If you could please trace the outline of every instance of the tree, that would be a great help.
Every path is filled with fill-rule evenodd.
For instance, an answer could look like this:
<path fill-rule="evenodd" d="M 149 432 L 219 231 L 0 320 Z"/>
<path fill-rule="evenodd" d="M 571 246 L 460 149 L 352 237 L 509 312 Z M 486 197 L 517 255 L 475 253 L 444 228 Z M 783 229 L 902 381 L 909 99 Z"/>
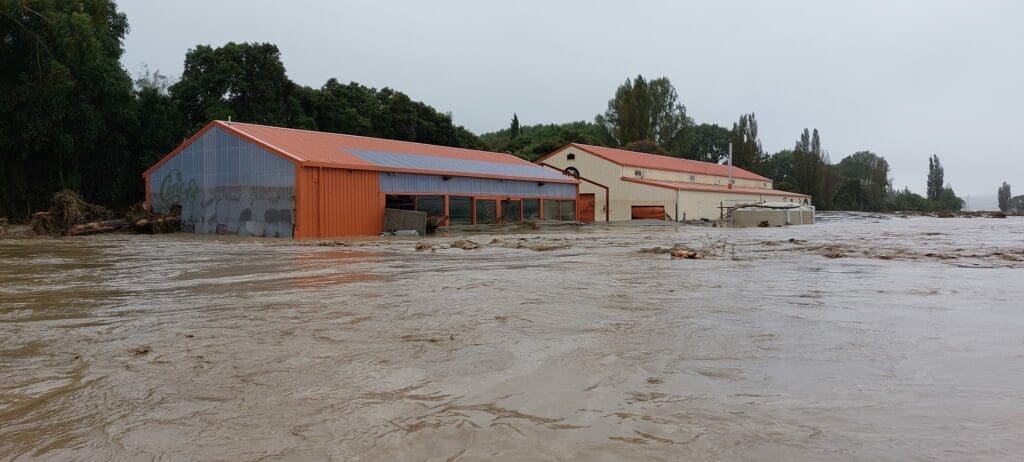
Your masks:
<path fill-rule="evenodd" d="M 124 200 L 125 171 L 131 163 L 131 153 L 125 135 L 131 128 L 135 112 L 132 96 L 132 81 L 121 65 L 122 42 L 128 30 L 128 21 L 111 0 L 68 0 L 45 2 L 7 1 L 0 3 L 0 147 L 5 159 L 0 164 L 0 214 L 19 220 L 46 206 L 52 193 L 64 188 L 80 190 L 88 200 L 119 201 Z"/>
<path fill-rule="evenodd" d="M 1008 202 L 1008 211 L 1016 213 L 1024 213 L 1024 195 L 1019 195 L 1011 198 Z"/>
<path fill-rule="evenodd" d="M 604 114 L 595 117 L 595 123 L 603 128 L 609 141 L 616 146 L 624 146 L 634 141 L 651 140 L 666 151 L 671 151 L 680 140 L 684 130 L 691 122 L 687 116 L 685 106 L 678 102 L 677 92 L 668 79 L 664 77 L 648 82 L 639 74 L 633 81 L 627 80 L 616 90 L 615 97 L 608 101 L 608 108 Z"/>
<path fill-rule="evenodd" d="M 1004 212 L 1008 212 L 1010 210 L 1011 188 L 1009 184 L 1004 181 L 998 189 L 998 199 L 999 209 Z"/>
<path fill-rule="evenodd" d="M 836 208 L 843 210 L 879 211 L 884 210 L 887 193 L 890 188 L 889 171 L 888 162 L 883 158 L 869 151 L 860 151 L 841 160 L 834 169 L 840 180 L 840 185 L 834 201 Z"/>
<path fill-rule="evenodd" d="M 520 134 L 521 130 L 520 123 L 516 113 L 514 113 L 509 132 L 509 137 L 510 141 L 514 141 Z"/>
<path fill-rule="evenodd" d="M 739 121 L 733 125 L 730 135 L 730 141 L 733 147 L 733 165 L 742 168 L 760 173 L 764 159 L 764 154 L 760 140 L 758 138 L 758 126 L 755 113 L 741 115 Z"/>
<path fill-rule="evenodd" d="M 944 184 L 944 170 L 937 155 L 934 155 L 929 158 L 929 170 L 927 180 L 927 197 L 929 200 L 938 201 L 942 196 Z"/>
<path fill-rule="evenodd" d="M 177 102 L 193 130 L 197 130 L 213 119 L 226 120 L 230 118 L 238 121 L 296 128 L 315 128 L 314 121 L 303 112 L 298 95 L 298 87 L 288 78 L 277 46 L 269 43 L 240 43 L 230 42 L 216 49 L 205 45 L 200 45 L 188 51 L 185 58 L 184 70 L 180 81 L 170 87 L 170 92 Z"/>
<path fill-rule="evenodd" d="M 150 73 L 148 69 L 135 82 L 135 95 L 138 117 L 131 134 L 130 144 L 133 148 L 134 157 L 128 179 L 128 192 L 126 202 L 138 201 L 144 195 L 144 184 L 139 179 L 141 173 L 157 162 L 190 135 L 189 127 L 175 100 L 169 94 L 170 80 L 159 72 Z"/>
<path fill-rule="evenodd" d="M 958 211 L 962 209 L 965 203 L 961 198 L 956 195 L 952 187 L 947 184 L 940 191 L 938 199 L 935 200 L 936 208 L 938 210 Z"/>
<path fill-rule="evenodd" d="M 530 125 L 521 126 L 520 135 L 514 140 L 510 139 L 510 128 L 483 134 L 479 138 L 486 149 L 498 152 L 506 152 L 528 160 L 533 161 L 572 142 L 594 145 L 604 145 L 601 128 L 590 122 L 580 121 L 562 124 Z"/>
<path fill-rule="evenodd" d="M 656 143 L 649 140 L 639 140 L 628 143 L 622 148 L 631 151 L 655 154 L 668 156 L 670 154 Z"/>
<path fill-rule="evenodd" d="M 797 189 L 795 185 L 794 170 L 794 151 L 790 150 L 782 150 L 766 158 L 761 172 L 766 176 L 772 179 L 774 189 L 785 191 L 795 192 Z"/>
<path fill-rule="evenodd" d="M 820 178 L 822 171 L 822 160 L 819 153 L 814 152 L 810 130 L 805 128 L 802 133 L 799 140 L 795 144 L 793 151 L 793 161 L 792 174 L 795 191 L 804 194 L 812 195 L 817 206 L 819 200 Z M 820 140 L 816 145 L 820 151 Z"/>
<path fill-rule="evenodd" d="M 719 163 L 726 159 L 728 152 L 728 145 L 731 133 L 729 129 L 720 126 L 716 124 L 705 124 L 707 123 L 694 126 L 687 130 L 688 134 L 691 139 L 687 146 L 683 147 L 682 157 L 690 159 L 714 163 Z"/>

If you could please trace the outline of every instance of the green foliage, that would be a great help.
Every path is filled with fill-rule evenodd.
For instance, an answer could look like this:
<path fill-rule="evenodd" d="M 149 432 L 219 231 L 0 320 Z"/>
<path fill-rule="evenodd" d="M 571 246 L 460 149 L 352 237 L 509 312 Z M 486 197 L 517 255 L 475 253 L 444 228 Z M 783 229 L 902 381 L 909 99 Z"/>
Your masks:
<path fill-rule="evenodd" d="M 716 124 L 704 123 L 687 128 L 684 133 L 684 141 L 682 145 L 682 153 L 673 153 L 685 158 L 712 163 L 720 163 L 726 159 L 728 154 L 728 144 L 731 138 L 730 130 Z"/>
<path fill-rule="evenodd" d="M 1007 211 L 1015 213 L 1024 213 L 1024 195 L 1019 195 L 1009 199 Z"/>
<path fill-rule="evenodd" d="M 605 145 L 602 139 L 602 129 L 593 123 L 582 121 L 562 124 L 532 125 L 524 125 L 520 127 L 520 134 L 512 141 L 510 129 L 505 129 L 480 135 L 480 140 L 486 149 L 497 152 L 506 152 L 528 160 L 533 161 L 566 145 L 573 142 L 593 145 Z"/>
<path fill-rule="evenodd" d="M 934 155 L 929 158 L 929 168 L 927 180 L 927 198 L 930 200 L 937 201 L 941 199 L 943 187 L 944 187 L 944 170 L 937 155 Z"/>
<path fill-rule="evenodd" d="M 517 114 L 514 114 L 510 127 L 510 131 L 509 135 L 510 141 L 514 141 L 521 133 L 521 128 L 519 120 Z"/>
<path fill-rule="evenodd" d="M 924 212 L 947 211 L 958 211 L 963 208 L 964 202 L 961 198 L 957 197 L 951 187 L 946 186 L 942 189 L 938 200 L 932 200 L 912 192 L 906 188 L 902 191 L 892 192 L 888 195 L 886 205 L 886 210 L 891 211 L 915 211 Z"/>
<path fill-rule="evenodd" d="M 141 173 L 199 128 L 215 118 L 511 153 L 532 161 L 571 142 L 609 146 L 711 162 L 723 162 L 731 141 L 736 166 L 771 176 L 776 188 L 812 194 L 818 207 L 864 210 L 959 210 L 964 204 L 947 184 L 937 155 L 930 158 L 927 199 L 907 190 L 890 192 L 886 159 L 869 152 L 856 152 L 833 167 L 816 131 L 805 130 L 793 149 L 766 156 L 762 149 L 755 114 L 743 114 L 731 129 L 712 124 L 694 125 L 671 82 L 664 77 L 648 81 L 639 75 L 618 87 L 605 112 L 590 122 L 523 126 L 515 113 L 508 129 L 477 136 L 452 122 L 452 117 L 391 88 L 377 89 L 331 78 L 320 89 L 296 85 L 288 77 L 277 46 L 267 43 L 229 43 L 217 48 L 202 44 L 187 52 L 181 80 L 173 84 L 158 72 L 145 72 L 134 84 L 119 62 L 128 22 L 112 0 L 12 1 L 0 2 L 0 151 L 6 156 L 0 164 L 0 215 L 26 221 L 30 213 L 44 209 L 53 193 L 67 188 L 81 193 L 85 200 L 121 209 L 143 197 Z M 999 189 L 1001 210 L 1024 210 L 1024 196 L 1011 198 L 1008 183 Z"/>
<path fill-rule="evenodd" d="M 773 180 L 773 187 L 778 190 L 788 191 L 793 192 L 797 192 L 796 180 L 794 176 L 794 151 L 790 150 L 782 150 L 766 158 L 762 169 L 762 173 Z"/>
<path fill-rule="evenodd" d="M 218 48 L 202 45 L 188 51 L 185 57 L 184 70 L 180 81 L 173 85 L 170 90 L 193 130 L 197 130 L 212 120 L 232 118 L 239 121 L 297 128 L 313 128 L 311 119 L 304 114 L 301 107 L 297 87 L 287 76 L 277 46 L 269 43 L 230 43 Z"/>
<path fill-rule="evenodd" d="M 937 210 L 960 211 L 964 206 L 965 202 L 959 197 L 955 193 L 951 186 L 947 185 L 940 190 L 939 198 L 935 201 Z"/>
<path fill-rule="evenodd" d="M 0 164 L 0 214 L 19 220 L 26 219 L 29 213 L 44 209 L 52 193 L 68 187 L 81 191 L 88 200 L 115 201 L 124 199 L 119 191 L 107 187 L 113 182 L 123 187 L 121 176 L 131 160 L 126 135 L 134 120 L 131 79 L 121 66 L 122 41 L 128 29 L 127 19 L 110 0 L 66 0 L 62 1 L 4 1 L 0 7 L 0 149 L 6 158 Z"/>
<path fill-rule="evenodd" d="M 999 187 L 997 196 L 998 198 L 998 204 L 1001 211 L 1006 212 L 1010 211 L 1010 201 L 1012 196 L 1011 192 L 1011 188 L 1009 184 L 1004 181 L 1000 187 Z"/>
<path fill-rule="evenodd" d="M 650 140 L 638 140 L 629 143 L 622 147 L 623 149 L 631 151 L 663 155 L 669 155 L 668 152 L 656 143 Z"/>
<path fill-rule="evenodd" d="M 141 179 L 141 173 L 165 156 L 171 150 L 191 134 L 190 126 L 179 108 L 177 101 L 169 95 L 170 80 L 158 72 L 151 73 L 147 71 L 135 81 L 135 101 L 138 116 L 132 130 L 130 143 L 133 148 L 133 161 L 127 174 L 126 197 L 116 205 L 123 205 L 139 200 L 144 194 L 144 183 Z"/>
<path fill-rule="evenodd" d="M 328 132 L 349 134 L 476 149 L 482 145 L 475 136 L 462 127 L 454 125 L 449 114 L 441 113 L 421 102 L 411 100 L 407 95 L 389 88 L 378 90 L 353 82 L 342 85 L 337 79 L 331 78 L 319 90 L 304 88 L 300 99 L 305 111 L 311 119 L 310 128 Z"/>
<path fill-rule="evenodd" d="M 813 132 L 805 128 L 795 145 L 793 151 L 792 182 L 795 191 L 812 196 L 815 206 L 826 210 L 834 208 L 835 185 L 842 182 L 832 168 L 828 154 L 822 147 L 818 130 L 814 128 Z M 852 185 L 847 188 L 851 192 Z"/>
<path fill-rule="evenodd" d="M 687 117 L 685 106 L 678 102 L 678 94 L 668 78 L 662 77 L 648 82 L 639 74 L 633 81 L 627 80 L 617 89 L 614 97 L 608 103 L 608 108 L 604 114 L 596 116 L 595 123 L 603 129 L 607 143 L 616 146 L 625 146 L 633 142 L 649 140 L 661 147 L 665 153 L 677 149 L 685 130 L 693 122 Z"/>
<path fill-rule="evenodd" d="M 862 151 L 853 154 L 843 159 L 833 169 L 840 179 L 840 184 L 834 199 L 834 206 L 841 210 L 885 211 L 887 193 L 890 187 L 888 162 L 883 158 L 869 151 Z"/>
<path fill-rule="evenodd" d="M 0 215 L 26 221 L 30 213 L 44 208 L 53 192 L 67 188 L 81 193 L 84 199 L 122 209 L 143 198 L 142 172 L 211 120 L 222 119 L 345 133 L 468 148 L 483 148 L 479 139 L 463 127 L 452 124 L 451 116 L 389 88 L 378 90 L 353 83 L 343 85 L 333 78 L 320 89 L 298 86 L 288 78 L 277 47 L 271 44 L 230 43 L 218 48 L 200 45 L 186 54 L 183 78 L 173 85 L 162 74 L 146 72 L 133 83 L 119 62 L 127 21 L 112 1 L 34 2 L 30 10 L 25 2 L 4 2 L 0 8 L 0 26 L 5 46 L 0 48 L 0 150 L 8 156 L 0 165 Z"/>
<path fill-rule="evenodd" d="M 733 165 L 737 167 L 756 172 L 761 172 L 764 160 L 764 152 L 760 141 L 758 137 L 758 124 L 754 113 L 741 115 L 738 122 L 733 124 L 729 139 L 733 147 Z"/>
<path fill-rule="evenodd" d="M 926 198 L 918 194 L 911 192 L 908 187 L 900 191 L 893 191 L 888 195 L 887 202 L 887 209 L 898 211 L 931 211 L 935 210 L 934 202 L 930 201 Z"/>

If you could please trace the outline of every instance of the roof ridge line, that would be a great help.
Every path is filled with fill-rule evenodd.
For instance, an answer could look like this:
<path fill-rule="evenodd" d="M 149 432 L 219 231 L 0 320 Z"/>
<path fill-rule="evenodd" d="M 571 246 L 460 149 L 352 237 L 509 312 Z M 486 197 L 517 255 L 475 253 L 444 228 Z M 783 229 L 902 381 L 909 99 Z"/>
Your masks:
<path fill-rule="evenodd" d="M 293 158 L 300 164 L 307 162 L 307 160 L 286 150 L 264 140 L 252 134 L 233 126 L 237 122 L 229 122 L 217 120 L 218 125 L 225 127 L 237 134 L 242 134 L 258 144 L 261 144 L 272 150 L 276 151 L 280 154 Z M 261 126 L 256 124 L 251 124 L 239 123 L 243 125 L 250 125 Z"/>

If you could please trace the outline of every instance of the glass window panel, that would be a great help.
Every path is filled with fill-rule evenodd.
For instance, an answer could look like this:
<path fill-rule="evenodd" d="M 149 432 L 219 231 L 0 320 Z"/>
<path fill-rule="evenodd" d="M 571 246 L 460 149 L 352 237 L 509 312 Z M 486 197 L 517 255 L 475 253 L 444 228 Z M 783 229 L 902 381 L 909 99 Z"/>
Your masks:
<path fill-rule="evenodd" d="M 452 224 L 472 224 L 472 198 L 464 196 L 451 196 L 449 199 L 449 222 Z"/>
<path fill-rule="evenodd" d="M 478 199 L 476 202 L 476 224 L 488 224 L 496 222 L 497 205 L 496 200 L 490 199 Z"/>
<path fill-rule="evenodd" d="M 415 210 L 415 196 L 403 195 L 386 195 L 386 208 L 405 210 Z"/>
<path fill-rule="evenodd" d="M 416 199 L 416 210 L 419 211 L 426 212 L 429 217 L 444 217 L 444 197 L 439 195 L 437 196 L 418 196 Z"/>
<path fill-rule="evenodd" d="M 559 211 L 558 200 L 554 200 L 544 199 L 543 204 L 544 218 L 548 220 L 559 220 Z"/>
<path fill-rule="evenodd" d="M 559 210 L 560 208 L 560 219 L 563 221 L 576 221 L 576 200 L 564 200 L 560 202 Z"/>
<path fill-rule="evenodd" d="M 521 201 L 517 200 L 502 200 L 501 203 L 502 220 L 506 222 L 511 222 L 520 221 Z"/>
<path fill-rule="evenodd" d="M 539 218 L 540 208 L 540 199 L 522 199 L 523 219 L 535 219 Z"/>

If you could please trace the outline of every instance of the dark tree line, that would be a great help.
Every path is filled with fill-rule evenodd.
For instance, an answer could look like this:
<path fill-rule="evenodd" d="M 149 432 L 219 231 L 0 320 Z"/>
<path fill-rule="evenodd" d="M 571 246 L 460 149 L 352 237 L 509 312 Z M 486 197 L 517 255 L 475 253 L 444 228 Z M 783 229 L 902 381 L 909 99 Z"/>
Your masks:
<path fill-rule="evenodd" d="M 0 4 L 0 148 L 0 215 L 19 221 L 46 207 L 52 193 L 65 188 L 78 191 L 90 201 L 118 208 L 141 200 L 145 189 L 140 173 L 212 119 L 225 119 L 462 147 L 484 147 L 475 135 L 452 122 L 452 117 L 391 88 L 378 89 L 331 79 L 318 89 L 302 86 L 290 81 L 276 45 L 263 43 L 229 43 L 218 48 L 200 44 L 186 54 L 181 79 L 173 83 L 158 72 L 149 72 L 134 81 L 120 63 L 129 22 L 111 0 L 7 1 Z"/>
<path fill-rule="evenodd" d="M 514 114 L 509 128 L 478 137 L 452 122 L 452 117 L 391 88 L 378 89 L 332 78 L 317 89 L 296 84 L 288 76 L 277 46 L 266 43 L 228 43 L 219 47 L 198 45 L 186 53 L 182 77 L 174 82 L 158 72 L 146 72 L 134 81 L 120 63 L 128 21 L 111 0 L 26 1 L 0 3 L 0 154 L 0 215 L 21 221 L 45 207 L 52 193 L 65 188 L 79 191 L 87 200 L 120 209 L 143 198 L 142 172 L 209 120 L 224 119 L 462 147 L 491 149 L 534 160 L 570 142 L 609 146 L 718 163 L 724 162 L 731 142 L 735 165 L 773 178 L 776 188 L 812 194 L 818 207 L 869 210 L 900 208 L 959 208 L 960 201 L 944 182 L 937 156 L 930 159 L 928 197 L 919 201 L 908 191 L 894 191 L 888 183 L 888 163 L 873 153 L 856 153 L 832 165 L 816 131 L 805 130 L 793 149 L 769 155 L 762 149 L 755 113 L 744 114 L 730 127 L 693 121 L 668 78 L 625 80 L 608 102 L 606 111 L 592 121 L 524 126 Z"/>

